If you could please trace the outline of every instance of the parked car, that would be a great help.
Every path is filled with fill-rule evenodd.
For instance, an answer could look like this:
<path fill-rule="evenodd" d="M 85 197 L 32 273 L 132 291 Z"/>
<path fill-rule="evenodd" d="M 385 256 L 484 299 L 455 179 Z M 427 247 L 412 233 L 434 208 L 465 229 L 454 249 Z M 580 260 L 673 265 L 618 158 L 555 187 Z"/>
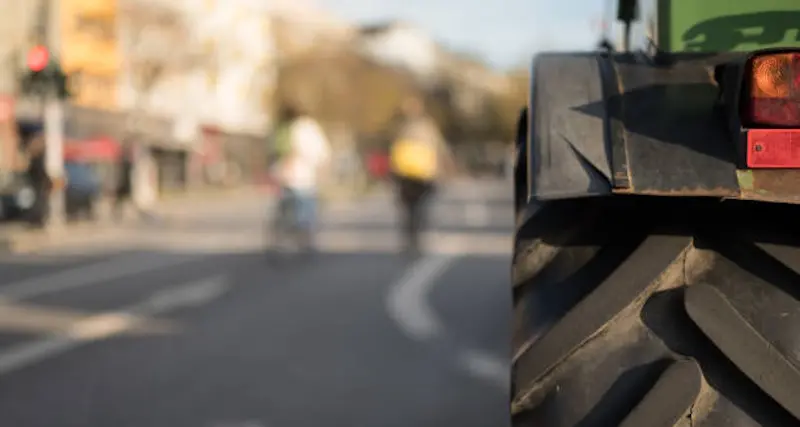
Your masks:
<path fill-rule="evenodd" d="M 0 220 L 7 221 L 19 220 L 24 217 L 27 211 L 32 208 L 37 196 L 36 192 L 24 172 L 15 172 L 6 175 L 0 192 Z"/>

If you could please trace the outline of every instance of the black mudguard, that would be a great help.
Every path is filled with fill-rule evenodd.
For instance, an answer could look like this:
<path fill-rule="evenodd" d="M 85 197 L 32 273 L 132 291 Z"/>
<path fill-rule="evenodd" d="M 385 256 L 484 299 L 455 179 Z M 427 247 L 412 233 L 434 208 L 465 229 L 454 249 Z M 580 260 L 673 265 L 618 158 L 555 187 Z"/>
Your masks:
<path fill-rule="evenodd" d="M 532 66 L 528 115 L 527 143 L 524 147 L 527 172 L 526 188 L 529 198 L 545 200 L 610 194 L 612 172 L 610 146 L 607 141 L 607 127 L 604 122 L 602 82 L 598 56 L 592 53 L 578 54 L 543 54 L 536 57 Z M 578 108 L 593 105 L 597 114 L 588 114 Z"/>
<path fill-rule="evenodd" d="M 715 66 L 736 59 L 736 54 L 676 57 L 665 63 L 658 63 L 646 57 L 629 54 L 612 55 L 599 53 L 549 53 L 536 56 L 532 69 L 527 122 L 527 136 L 517 165 L 525 171 L 525 179 L 517 178 L 517 186 L 524 189 L 528 201 L 607 195 L 613 193 L 671 196 L 702 196 L 795 203 L 800 203 L 800 170 L 741 170 L 741 141 L 731 134 L 721 109 L 715 107 L 720 94 L 713 75 Z"/>

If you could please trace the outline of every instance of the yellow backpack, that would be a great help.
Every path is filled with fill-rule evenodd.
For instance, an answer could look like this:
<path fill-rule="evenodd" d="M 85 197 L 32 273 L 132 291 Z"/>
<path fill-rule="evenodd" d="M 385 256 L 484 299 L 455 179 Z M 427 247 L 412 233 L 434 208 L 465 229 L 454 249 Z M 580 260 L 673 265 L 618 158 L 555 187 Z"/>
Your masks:
<path fill-rule="evenodd" d="M 438 171 L 438 158 L 436 150 L 434 146 L 417 141 L 408 139 L 401 139 L 392 145 L 390 153 L 390 160 L 392 171 L 397 175 L 403 177 L 422 180 L 434 180 Z"/>

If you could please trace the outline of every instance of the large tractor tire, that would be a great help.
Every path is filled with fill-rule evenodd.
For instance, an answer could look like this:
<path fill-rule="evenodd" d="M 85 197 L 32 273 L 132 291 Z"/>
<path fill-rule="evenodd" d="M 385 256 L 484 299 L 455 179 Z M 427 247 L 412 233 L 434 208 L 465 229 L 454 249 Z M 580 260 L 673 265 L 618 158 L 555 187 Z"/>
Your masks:
<path fill-rule="evenodd" d="M 547 202 L 527 208 L 535 210 L 517 231 L 513 273 L 514 318 L 511 413 L 513 427 L 598 426 L 650 427 L 671 426 L 800 426 L 800 225 L 800 210 L 797 206 L 730 201 L 620 196 Z"/>
<path fill-rule="evenodd" d="M 528 107 L 521 110 L 517 121 L 515 143 L 515 155 L 513 168 L 514 192 L 514 207 L 516 212 L 520 211 L 528 196 L 527 179 L 527 150 L 525 143 L 527 137 L 528 125 Z"/>

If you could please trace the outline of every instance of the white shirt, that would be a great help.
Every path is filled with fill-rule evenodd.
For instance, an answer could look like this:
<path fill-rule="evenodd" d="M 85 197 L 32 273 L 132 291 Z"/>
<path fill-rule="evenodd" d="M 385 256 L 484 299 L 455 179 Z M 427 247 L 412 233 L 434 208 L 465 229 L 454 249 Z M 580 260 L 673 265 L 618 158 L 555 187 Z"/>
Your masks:
<path fill-rule="evenodd" d="M 320 167 L 330 159 L 330 149 L 328 140 L 320 126 L 312 119 L 308 117 L 303 117 L 294 121 L 290 126 L 290 137 L 292 152 L 280 167 L 280 176 L 283 184 L 293 189 L 304 191 L 312 191 L 317 188 L 319 171 Z"/>

